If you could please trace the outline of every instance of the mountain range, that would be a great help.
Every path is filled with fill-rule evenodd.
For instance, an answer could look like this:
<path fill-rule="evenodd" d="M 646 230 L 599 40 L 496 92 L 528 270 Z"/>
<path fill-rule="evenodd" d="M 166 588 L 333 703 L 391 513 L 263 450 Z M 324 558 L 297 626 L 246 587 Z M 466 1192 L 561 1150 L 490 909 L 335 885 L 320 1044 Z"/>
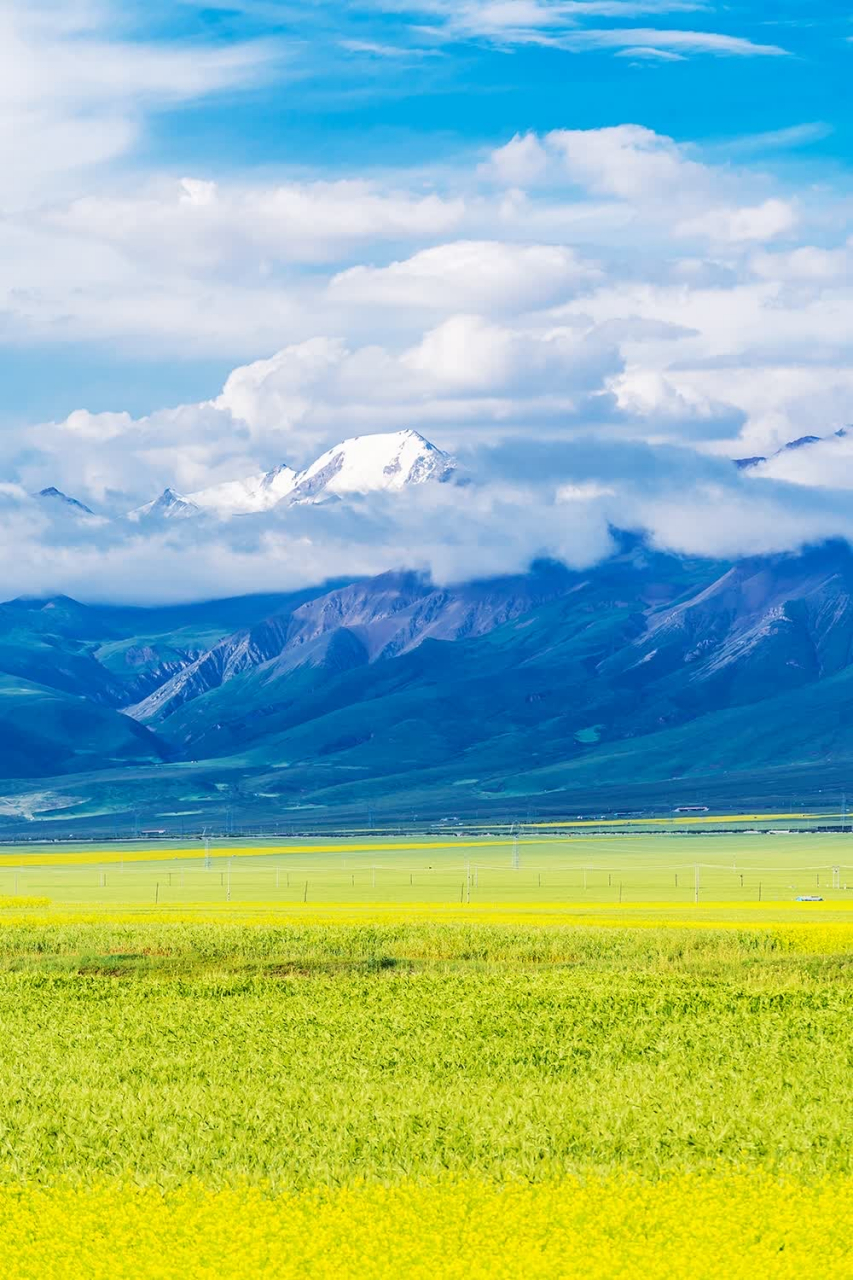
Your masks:
<path fill-rule="evenodd" d="M 301 506 L 325 504 L 383 492 L 402 494 L 416 486 L 435 483 L 466 485 L 476 478 L 462 473 L 455 459 L 415 431 L 410 429 L 349 438 L 327 450 L 300 472 L 283 462 L 273 468 L 184 493 L 171 486 L 131 511 L 98 511 L 98 519 L 116 519 L 149 525 L 200 518 L 224 520 Z M 769 456 L 759 455 L 732 459 L 734 466 L 743 471 L 761 473 L 763 465 L 793 451 L 804 450 L 827 439 L 848 437 L 850 428 L 840 428 L 831 437 L 807 436 L 791 441 Z M 51 485 L 31 496 L 78 517 L 96 516 L 91 507 Z"/>
<path fill-rule="evenodd" d="M 655 552 L 637 535 L 617 533 L 617 552 L 583 573 L 544 561 L 523 574 L 444 588 L 413 572 L 322 585 L 307 591 L 150 609 L 82 604 L 67 598 L 13 600 L 0 608 L 0 830 L 39 820 L 50 830 L 113 827 L 142 812 L 149 827 L 215 824 L 228 809 L 254 822 L 365 820 L 368 813 L 439 815 L 576 811 L 666 805 L 677 798 L 737 800 L 817 792 L 853 777 L 853 553 L 845 543 L 829 543 L 793 554 L 721 563 Z"/>
<path fill-rule="evenodd" d="M 821 442 L 825 437 L 806 435 L 790 441 L 770 455 L 758 455 L 734 459 L 735 465 L 742 470 L 749 470 L 786 453 L 802 449 Z M 844 427 L 835 431 L 832 438 L 843 439 L 849 437 L 852 428 Z"/>

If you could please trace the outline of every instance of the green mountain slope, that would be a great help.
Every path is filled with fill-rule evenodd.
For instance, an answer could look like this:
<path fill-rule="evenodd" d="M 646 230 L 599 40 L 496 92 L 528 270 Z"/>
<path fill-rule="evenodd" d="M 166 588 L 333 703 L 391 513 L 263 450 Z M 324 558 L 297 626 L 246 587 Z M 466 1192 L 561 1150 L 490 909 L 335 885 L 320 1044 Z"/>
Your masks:
<path fill-rule="evenodd" d="M 8 676 L 0 676 L 0 774 L 6 778 L 38 777 L 69 773 L 115 764 L 159 762 L 167 753 L 166 745 L 149 730 L 113 710 L 76 696 Z"/>
<path fill-rule="evenodd" d="M 414 574 L 399 574 L 300 593 L 161 610 L 112 609 L 65 600 L 16 602 L 0 607 L 0 663 L 6 708 L 0 776 L 17 779 L 91 775 L 84 805 L 116 812 L 141 803 L 168 813 L 203 814 L 234 807 L 243 813 L 283 813 L 308 804 L 328 812 L 363 812 L 365 804 L 434 811 L 499 805 L 576 803 L 590 792 L 659 794 L 691 786 L 750 791 L 750 777 L 765 777 L 772 788 L 786 770 L 818 789 L 821 767 L 839 777 L 853 760 L 853 552 L 835 543 L 793 554 L 723 565 L 655 553 L 627 536 L 612 559 L 581 574 L 543 563 L 526 575 L 441 588 Z"/>

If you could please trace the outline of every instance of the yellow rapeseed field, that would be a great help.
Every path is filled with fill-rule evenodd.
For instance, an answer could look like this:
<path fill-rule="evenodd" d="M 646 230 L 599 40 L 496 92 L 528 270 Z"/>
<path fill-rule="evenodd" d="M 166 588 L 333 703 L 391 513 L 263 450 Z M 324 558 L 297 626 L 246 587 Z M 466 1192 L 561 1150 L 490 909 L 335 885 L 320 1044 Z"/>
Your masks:
<path fill-rule="evenodd" d="M 225 924 L 260 927 L 339 925 L 476 924 L 511 927 L 565 927 L 602 929 L 747 930 L 773 936 L 785 949 L 816 954 L 853 951 L 853 902 L 832 903 L 833 920 L 790 920 L 799 904 L 780 902 L 760 904 L 707 903 L 694 912 L 682 903 L 625 904 L 619 907 L 592 907 L 588 904 L 510 903 L 455 906 L 438 903 L 385 904 L 375 903 L 271 904 L 267 901 L 214 904 L 207 902 L 177 904 L 173 906 L 93 906 L 54 904 L 47 899 L 0 897 L 0 927 L 20 926 L 168 924 Z"/>
<path fill-rule="evenodd" d="M 240 1280 L 250 1277 L 364 1279 L 406 1276 L 407 1280 L 509 1280 L 557 1277 L 717 1280 L 840 1280 L 853 1274 L 849 1227 L 853 1217 L 853 1181 L 837 1174 L 809 1183 L 746 1172 L 715 1175 L 685 1174 L 650 1183 L 619 1175 L 602 1181 L 498 1184 L 471 1177 L 429 1183 L 369 1184 L 291 1195 L 270 1195 L 257 1187 L 210 1190 L 196 1182 L 164 1195 L 152 1187 L 107 1182 L 86 1188 L 18 1186 L 0 1188 L 0 1274 L 22 1280 Z"/>
<path fill-rule="evenodd" d="M 582 819 L 526 823 L 524 829 L 536 829 L 594 827 L 598 828 L 617 827 L 637 827 L 668 828 L 674 826 L 706 826 L 766 822 L 804 822 L 813 821 L 817 815 L 822 822 L 847 818 L 846 813 L 828 813 L 816 815 L 812 812 L 787 812 L 693 815 L 681 813 L 660 817 L 601 819 Z"/>
<path fill-rule="evenodd" d="M 143 850 L 131 849 L 98 850 L 86 849 L 50 851 L 41 850 L 35 851 L 25 850 L 0 854 L 0 867 L 14 868 L 29 864 L 40 866 L 97 866 L 143 863 L 159 863 L 176 861 L 200 861 L 209 855 L 201 843 L 194 845 L 184 845 L 179 848 L 151 847 Z M 456 849 L 487 849 L 512 845 L 512 841 L 507 838 L 495 840 L 410 841 L 406 842 L 378 841 L 369 843 L 347 842 L 344 849 L 349 854 L 369 852 L 379 854 Z M 339 841 L 333 844 L 326 843 L 274 845 L 228 846 L 224 854 L 220 849 L 216 855 L 231 858 L 254 858 L 265 856 L 336 854 L 343 848 Z"/>
<path fill-rule="evenodd" d="M 181 900 L 144 902 L 110 896 L 124 888 L 96 867 L 81 887 L 90 899 L 36 897 L 25 890 L 64 886 L 60 876 L 7 877 L 17 892 L 0 898 L 0 1096 L 0 1280 L 330 1280 L 575 1280 L 853 1280 L 849 1107 L 849 956 L 853 939 L 853 901 L 838 894 L 823 901 L 479 901 L 274 901 L 258 876 L 239 901 Z"/>

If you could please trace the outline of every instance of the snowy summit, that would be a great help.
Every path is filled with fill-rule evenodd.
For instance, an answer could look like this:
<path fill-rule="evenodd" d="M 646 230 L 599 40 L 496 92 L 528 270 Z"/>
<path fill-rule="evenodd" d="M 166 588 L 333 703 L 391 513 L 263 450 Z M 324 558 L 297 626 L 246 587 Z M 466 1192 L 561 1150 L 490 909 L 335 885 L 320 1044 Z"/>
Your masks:
<path fill-rule="evenodd" d="M 456 467 L 451 458 L 414 430 L 404 430 L 394 433 L 374 434 L 351 438 L 327 451 L 297 477 L 293 487 L 292 502 L 314 502 L 327 495 L 364 494 L 379 491 L 400 491 L 412 485 L 433 481 L 443 482 L 448 480 Z"/>
<path fill-rule="evenodd" d="M 166 488 L 159 497 L 135 509 L 129 513 L 128 518 L 135 521 L 141 519 L 181 519 L 198 515 L 200 509 L 190 500 L 171 488 Z"/>
<path fill-rule="evenodd" d="M 290 493 L 297 478 L 297 473 L 284 463 L 272 470 L 239 480 L 229 481 L 189 494 L 187 499 L 200 509 L 223 515 L 247 514 L 269 510 Z"/>
<path fill-rule="evenodd" d="M 184 496 L 169 488 L 158 498 L 132 511 L 129 518 L 185 518 L 206 512 L 222 518 L 268 511 L 283 501 L 286 505 L 315 504 L 331 498 L 385 491 L 400 492 L 412 486 L 430 482 L 447 482 L 457 470 L 454 460 L 414 430 L 403 430 L 398 432 L 373 434 L 351 438 L 331 448 L 300 473 L 283 463 L 270 471 L 204 488 Z"/>

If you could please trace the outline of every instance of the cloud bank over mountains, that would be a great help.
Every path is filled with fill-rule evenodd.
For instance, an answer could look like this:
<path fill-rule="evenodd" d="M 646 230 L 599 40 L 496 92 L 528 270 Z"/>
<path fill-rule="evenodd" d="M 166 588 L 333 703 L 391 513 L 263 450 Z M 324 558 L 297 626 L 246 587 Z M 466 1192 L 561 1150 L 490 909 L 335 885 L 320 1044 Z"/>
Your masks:
<path fill-rule="evenodd" d="M 610 525 L 643 529 L 654 544 L 710 557 L 779 550 L 831 536 L 852 537 L 853 439 L 832 434 L 853 418 L 853 255 L 848 172 L 837 170 L 818 184 L 801 176 L 796 150 L 825 135 L 820 124 L 791 125 L 760 145 L 783 157 L 777 166 L 752 160 L 748 138 L 725 153 L 668 136 L 638 123 L 520 132 L 489 146 L 462 140 L 430 164 L 220 164 L 209 154 L 195 165 L 145 163 L 140 142 L 157 114 L 305 75 L 298 44 L 263 26 L 264 6 L 233 5 L 247 27 L 238 40 L 203 41 L 132 28 L 111 4 L 54 4 L 0 5 L 6 71 L 0 143 L 10 176 L 0 226 L 2 332 L 7 347 L 42 351 L 47 380 L 52 356 L 82 348 L 136 362 L 207 361 L 233 370 L 198 401 L 173 406 L 151 394 L 149 412 L 133 414 L 119 394 L 106 412 L 81 398 L 51 422 L 10 414 L 0 437 L 0 593 L 66 591 L 84 598 L 171 599 L 274 588 L 394 567 L 426 568 L 442 580 L 514 570 L 543 554 L 583 566 L 607 553 Z M 703 57 L 782 59 L 784 45 L 711 29 L 712 7 L 685 1 L 422 3 L 366 5 L 392 27 L 373 42 L 342 28 L 328 46 L 352 65 L 447 60 L 457 46 L 535 47 L 646 60 Z M 123 518 L 170 488 L 190 496 L 287 466 L 298 473 L 343 439 L 412 430 L 457 458 L 470 484 L 351 494 L 309 512 L 287 504 L 229 519 L 153 528 Z M 92 509 L 91 516 L 31 497 L 52 485 Z M 827 438 L 807 451 L 777 452 L 804 434 Z M 731 464 L 737 457 L 769 458 L 746 475 Z"/>

